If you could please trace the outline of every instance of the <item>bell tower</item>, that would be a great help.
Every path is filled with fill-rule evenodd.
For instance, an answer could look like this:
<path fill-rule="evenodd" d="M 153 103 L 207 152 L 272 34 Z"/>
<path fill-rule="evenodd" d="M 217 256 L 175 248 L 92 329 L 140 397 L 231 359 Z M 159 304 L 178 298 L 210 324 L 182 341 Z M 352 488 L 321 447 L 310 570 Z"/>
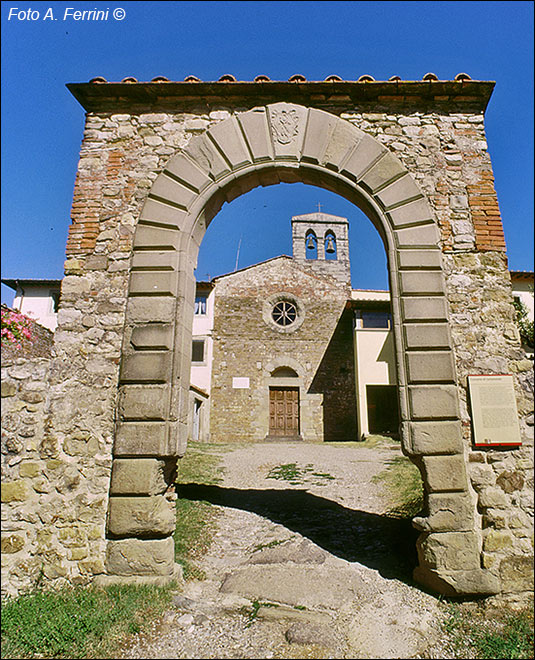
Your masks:
<path fill-rule="evenodd" d="M 324 275 L 329 275 L 345 286 L 351 288 L 348 233 L 348 219 L 319 211 L 318 212 L 301 215 L 293 216 L 291 220 L 292 224 L 292 236 L 293 258 L 297 261 Z"/>

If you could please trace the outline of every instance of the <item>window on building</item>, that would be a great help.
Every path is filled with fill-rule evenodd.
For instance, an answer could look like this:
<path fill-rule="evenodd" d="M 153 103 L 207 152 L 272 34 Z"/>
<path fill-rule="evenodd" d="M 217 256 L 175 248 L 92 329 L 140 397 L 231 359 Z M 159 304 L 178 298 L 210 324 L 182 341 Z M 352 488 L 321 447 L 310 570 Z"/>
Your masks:
<path fill-rule="evenodd" d="M 273 321 L 279 326 L 286 327 L 294 323 L 297 318 L 297 309 L 295 304 L 289 301 L 280 301 L 274 305 L 272 312 Z"/>
<path fill-rule="evenodd" d="M 371 329 L 389 329 L 391 326 L 391 315 L 388 311 L 366 310 L 360 311 L 360 317 L 361 323 L 359 327 Z"/>
<path fill-rule="evenodd" d="M 59 304 L 60 294 L 58 291 L 50 291 L 50 297 L 52 301 L 52 309 L 53 313 L 57 313 L 59 308 Z"/>
<path fill-rule="evenodd" d="M 196 295 L 195 302 L 194 315 L 206 315 L 207 305 L 207 295 L 202 293 Z"/>
<path fill-rule="evenodd" d="M 192 363 L 203 363 L 204 361 L 205 340 L 192 340 Z"/>

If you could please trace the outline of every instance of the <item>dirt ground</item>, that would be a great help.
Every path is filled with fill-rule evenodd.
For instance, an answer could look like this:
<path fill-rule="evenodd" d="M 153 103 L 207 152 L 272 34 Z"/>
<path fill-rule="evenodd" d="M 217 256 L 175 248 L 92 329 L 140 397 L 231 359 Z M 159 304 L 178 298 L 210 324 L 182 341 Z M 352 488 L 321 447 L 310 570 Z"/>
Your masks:
<path fill-rule="evenodd" d="M 400 455 L 399 443 L 387 440 L 375 448 L 365 448 L 357 443 L 343 444 L 265 443 L 231 448 L 227 445 L 209 449 L 218 455 L 224 468 L 224 480 L 216 486 L 185 485 L 180 488 L 180 497 L 210 501 L 219 510 L 218 529 L 207 554 L 197 563 L 206 575 L 206 580 L 186 582 L 174 600 L 175 607 L 131 648 L 122 657 L 126 658 L 451 658 L 441 638 L 440 623 L 445 613 L 444 604 L 435 596 L 424 592 L 410 579 L 416 560 L 414 544 L 416 536 L 409 523 L 384 514 L 388 507 L 381 484 L 373 480 L 393 458 Z"/>

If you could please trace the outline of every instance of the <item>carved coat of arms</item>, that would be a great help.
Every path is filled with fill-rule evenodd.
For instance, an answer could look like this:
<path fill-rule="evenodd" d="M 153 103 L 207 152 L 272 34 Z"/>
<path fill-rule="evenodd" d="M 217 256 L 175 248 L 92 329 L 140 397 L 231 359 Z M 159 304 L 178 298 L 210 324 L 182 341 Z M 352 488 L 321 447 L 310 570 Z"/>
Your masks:
<path fill-rule="evenodd" d="M 299 116 L 296 109 L 279 109 L 271 111 L 271 125 L 274 139 L 281 144 L 289 144 L 295 137 L 298 133 L 299 129 Z"/>

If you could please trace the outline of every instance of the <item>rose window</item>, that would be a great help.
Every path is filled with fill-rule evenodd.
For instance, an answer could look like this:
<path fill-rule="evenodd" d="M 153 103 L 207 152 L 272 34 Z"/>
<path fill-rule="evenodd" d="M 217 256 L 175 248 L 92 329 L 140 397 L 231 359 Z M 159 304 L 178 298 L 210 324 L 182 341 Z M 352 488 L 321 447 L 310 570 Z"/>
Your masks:
<path fill-rule="evenodd" d="M 272 320 L 278 325 L 282 327 L 286 327 L 294 323 L 297 317 L 297 309 L 295 304 L 289 301 L 280 301 L 274 305 L 272 312 Z"/>

